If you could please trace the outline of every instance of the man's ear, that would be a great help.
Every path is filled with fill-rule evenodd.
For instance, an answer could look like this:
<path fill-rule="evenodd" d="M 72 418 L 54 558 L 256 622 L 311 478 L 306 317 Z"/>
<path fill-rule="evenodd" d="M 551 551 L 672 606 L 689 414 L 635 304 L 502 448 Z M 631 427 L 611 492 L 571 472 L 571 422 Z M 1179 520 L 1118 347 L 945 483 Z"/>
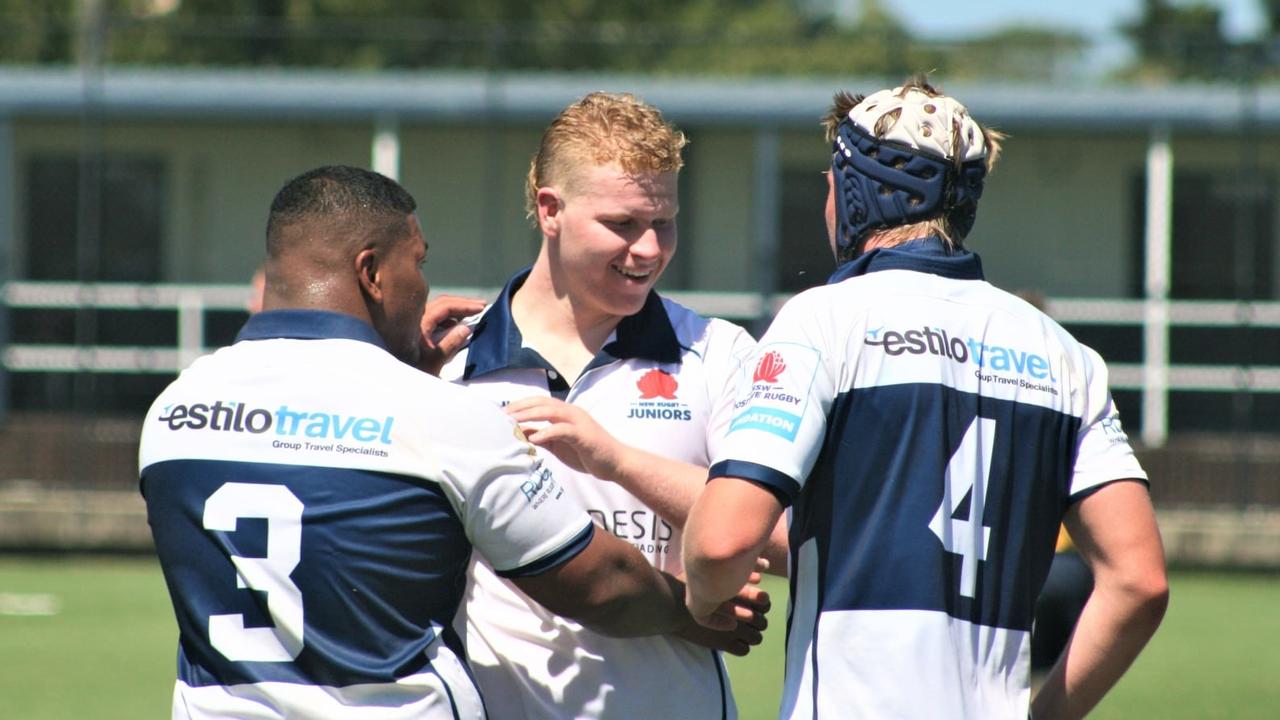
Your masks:
<path fill-rule="evenodd" d="M 540 231 L 545 237 L 558 237 L 564 206 L 561 194 L 557 189 L 550 187 L 538 188 L 536 198 L 537 218 Z"/>
<path fill-rule="evenodd" d="M 380 273 L 381 267 L 379 256 L 375 248 L 365 248 L 356 255 L 353 262 L 358 284 L 363 294 L 376 303 L 381 304 L 383 296 Z"/>

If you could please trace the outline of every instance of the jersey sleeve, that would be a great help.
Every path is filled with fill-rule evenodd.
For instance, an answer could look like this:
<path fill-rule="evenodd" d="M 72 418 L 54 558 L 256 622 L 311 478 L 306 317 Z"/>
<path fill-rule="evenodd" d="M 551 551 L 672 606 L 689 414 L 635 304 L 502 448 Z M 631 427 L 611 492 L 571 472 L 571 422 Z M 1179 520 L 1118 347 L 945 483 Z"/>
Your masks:
<path fill-rule="evenodd" d="M 743 369 L 733 403 L 731 419 L 710 471 L 710 477 L 739 477 L 759 484 L 774 494 L 784 506 L 790 505 L 799 493 L 821 450 L 839 371 L 826 347 L 819 318 L 826 315 L 812 312 L 801 295 L 788 302 L 779 313 Z"/>
<path fill-rule="evenodd" d="M 725 321 L 712 320 L 712 340 L 708 344 L 706 356 L 706 379 L 710 412 L 705 430 L 707 442 L 707 458 L 716 458 L 732 420 L 737 392 L 748 370 L 747 364 L 756 348 L 756 341 L 744 328 Z"/>
<path fill-rule="evenodd" d="M 1107 368 L 1101 357 L 1090 348 L 1082 346 L 1085 366 L 1087 399 L 1079 433 L 1078 449 L 1069 491 L 1070 500 L 1074 502 L 1109 482 L 1126 479 L 1147 480 L 1147 476 L 1135 455 L 1120 421 L 1120 417 L 1109 390 Z"/>
<path fill-rule="evenodd" d="M 468 538 L 499 575 L 506 577 L 532 576 L 568 561 L 589 544 L 593 527 L 589 515 L 543 463 L 514 422 L 495 407 L 475 405 L 456 416 L 460 432 L 466 439 L 451 448 L 456 465 L 445 469 L 445 481 Z"/>

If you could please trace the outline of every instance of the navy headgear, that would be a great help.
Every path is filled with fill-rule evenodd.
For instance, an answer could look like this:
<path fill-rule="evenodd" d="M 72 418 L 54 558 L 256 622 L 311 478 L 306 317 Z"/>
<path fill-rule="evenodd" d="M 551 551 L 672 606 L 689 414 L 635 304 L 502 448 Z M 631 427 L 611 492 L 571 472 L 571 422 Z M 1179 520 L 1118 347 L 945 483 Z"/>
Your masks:
<path fill-rule="evenodd" d="M 989 151 L 984 133 L 962 105 L 947 96 L 931 95 L 915 86 L 877 92 L 859 102 L 837 126 L 832 163 L 837 229 L 836 241 L 838 250 L 857 249 L 872 230 L 900 226 L 944 216 L 958 241 L 967 235 L 975 220 L 977 202 L 982 193 Z"/>

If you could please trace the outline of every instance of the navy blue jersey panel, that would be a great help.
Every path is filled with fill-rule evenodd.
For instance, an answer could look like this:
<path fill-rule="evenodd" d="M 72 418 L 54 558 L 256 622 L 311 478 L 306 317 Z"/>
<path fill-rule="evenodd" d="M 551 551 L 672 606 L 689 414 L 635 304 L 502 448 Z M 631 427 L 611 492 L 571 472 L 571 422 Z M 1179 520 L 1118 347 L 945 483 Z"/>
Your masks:
<path fill-rule="evenodd" d="M 145 469 L 142 481 L 156 544 L 184 639 L 178 676 L 192 686 L 274 681 L 342 686 L 360 683 L 389 682 L 421 670 L 428 664 L 424 652 L 435 637 L 434 627 L 448 627 L 460 603 L 471 547 L 452 507 L 439 487 L 413 478 L 346 468 L 320 468 L 244 462 L 179 460 L 154 464 Z M 232 661 L 210 643 L 209 617 L 241 614 L 245 628 L 274 628 L 268 593 L 239 583 L 233 556 L 270 565 L 274 556 L 296 564 L 286 576 L 302 602 L 303 645 L 293 661 Z M 211 496 L 225 497 L 228 486 L 248 488 L 250 501 L 231 507 L 235 529 L 211 529 L 205 515 Z M 284 487 L 268 497 L 295 498 L 283 504 L 300 511 L 300 528 L 275 518 L 290 514 L 277 508 L 253 506 L 263 487 Z"/>
<path fill-rule="evenodd" d="M 838 397 L 831 411 L 826 445 L 795 505 L 790 541 L 793 549 L 816 537 L 822 565 L 819 578 L 822 610 L 889 609 L 932 610 L 987 626 L 1029 631 L 1035 597 L 1044 581 L 1066 503 L 1079 420 L 1047 408 L 984 397 L 935 384 L 904 384 L 852 390 Z M 974 488 L 953 484 L 949 507 L 944 508 L 948 465 L 964 455 L 961 442 L 974 442 L 976 426 L 986 432 L 977 456 L 990 466 L 981 498 L 981 527 L 973 527 Z M 961 539 L 946 547 L 944 530 Z M 979 539 L 967 547 L 962 541 L 975 531 Z"/>

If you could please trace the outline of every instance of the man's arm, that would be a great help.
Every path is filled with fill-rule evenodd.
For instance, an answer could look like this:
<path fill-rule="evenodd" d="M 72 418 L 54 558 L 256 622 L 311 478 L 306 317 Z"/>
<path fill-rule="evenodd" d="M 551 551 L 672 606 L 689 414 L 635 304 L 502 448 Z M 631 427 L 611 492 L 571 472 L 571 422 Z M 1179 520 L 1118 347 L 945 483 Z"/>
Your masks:
<path fill-rule="evenodd" d="M 710 481 L 690 512 L 684 535 L 683 560 L 687 578 L 686 603 L 695 620 L 707 624 L 721 604 L 732 597 L 750 575 L 761 552 L 779 522 L 784 507 L 773 494 L 755 483 L 735 477 L 719 477 Z"/>
<path fill-rule="evenodd" d="M 1119 481 L 1106 486 L 1081 501 L 1068 512 L 1065 521 L 1073 540 L 1094 574 L 1095 587 L 1084 608 L 1069 643 L 1034 700 L 1032 716 L 1037 720 L 1082 719 L 1118 681 L 1157 629 L 1167 607 L 1168 589 L 1162 545 L 1147 488 L 1138 481 Z"/>
<path fill-rule="evenodd" d="M 511 402 L 505 410 L 526 429 L 527 440 L 552 453 L 571 468 L 620 485 L 677 528 L 684 528 L 691 508 L 707 484 L 707 468 L 661 456 L 623 443 L 603 428 L 581 408 L 554 398 L 532 397 Z M 779 519 L 761 551 L 772 574 L 786 575 L 788 549 L 786 523 Z"/>
<path fill-rule="evenodd" d="M 692 620 L 684 605 L 684 583 L 668 574 L 656 570 L 631 546 L 608 533 L 593 531 L 592 540 L 584 550 L 567 562 L 538 575 L 512 578 L 514 584 L 534 600 L 556 614 L 575 620 L 597 632 L 616 637 L 628 637 L 669 633 L 696 633 L 701 644 L 739 654 L 746 654 L 748 647 L 759 644 L 770 602 L 766 592 L 753 585 L 741 584 L 737 593 L 715 608 L 708 626 L 719 632 L 708 633 Z"/>

